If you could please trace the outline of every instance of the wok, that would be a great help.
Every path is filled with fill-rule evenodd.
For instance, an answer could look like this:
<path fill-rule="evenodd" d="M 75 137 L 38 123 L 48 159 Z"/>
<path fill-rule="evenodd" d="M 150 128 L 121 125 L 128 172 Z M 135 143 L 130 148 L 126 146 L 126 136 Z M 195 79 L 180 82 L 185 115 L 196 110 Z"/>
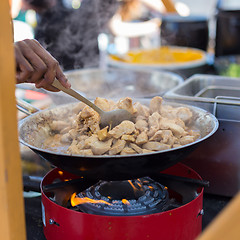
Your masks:
<path fill-rule="evenodd" d="M 19 126 L 19 141 L 31 149 L 53 165 L 71 173 L 96 180 L 116 180 L 133 179 L 158 173 L 160 171 L 164 170 L 182 160 L 200 144 L 205 140 L 215 133 L 218 127 L 218 120 L 210 113 L 202 109 L 192 106 L 168 102 L 170 103 L 164 103 L 175 106 L 186 106 L 192 110 L 193 114 L 193 120 L 190 126 L 200 130 L 201 138 L 194 142 L 183 146 L 167 150 L 141 154 L 127 155 L 121 155 L 107 156 L 109 155 L 95 156 L 72 155 L 64 153 L 49 151 L 41 147 L 42 143 L 51 133 L 48 124 L 56 113 L 60 120 L 66 114 L 72 114 L 73 110 L 77 103 L 73 103 L 59 106 L 34 113 L 20 121 Z M 137 100 L 144 104 L 149 105 L 150 99 Z"/>

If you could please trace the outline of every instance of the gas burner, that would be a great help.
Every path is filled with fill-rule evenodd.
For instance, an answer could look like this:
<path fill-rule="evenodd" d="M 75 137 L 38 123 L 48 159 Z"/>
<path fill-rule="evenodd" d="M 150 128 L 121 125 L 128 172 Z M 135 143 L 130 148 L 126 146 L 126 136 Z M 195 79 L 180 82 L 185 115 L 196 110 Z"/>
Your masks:
<path fill-rule="evenodd" d="M 84 191 L 79 193 L 74 197 L 72 201 L 72 205 L 78 204 L 75 208 L 79 211 L 86 213 L 94 214 L 98 215 L 119 216 L 130 216 L 143 215 L 162 212 L 168 208 L 169 204 L 169 198 L 167 188 L 155 181 L 148 177 L 145 177 L 134 180 L 116 181 L 100 181 L 96 184 L 90 187 Z"/>
<path fill-rule="evenodd" d="M 41 185 L 42 199 L 42 212 L 44 232 L 47 239 L 55 239 L 59 240 L 72 239 L 93 239 L 116 240 L 137 239 L 141 240 L 146 239 L 165 239 L 172 240 L 179 239 L 190 240 L 195 239 L 201 233 L 202 227 L 202 217 L 203 211 L 202 207 L 203 193 L 203 188 L 200 184 L 201 178 L 196 172 L 181 163 L 165 170 L 157 175 L 129 181 L 101 181 L 97 183 L 61 170 L 57 168 L 48 173 L 44 178 Z M 189 189 L 192 197 L 186 201 L 182 200 L 187 198 L 183 195 L 190 193 L 185 189 Z M 79 203 L 75 207 L 71 206 L 69 199 L 73 199 Z M 173 182 L 175 183 L 170 183 L 170 177 Z M 180 184 L 180 191 L 177 190 Z M 166 185 L 168 189 L 161 185 Z M 105 205 L 101 203 L 105 201 Z M 121 215 L 124 211 L 125 215 Z"/>

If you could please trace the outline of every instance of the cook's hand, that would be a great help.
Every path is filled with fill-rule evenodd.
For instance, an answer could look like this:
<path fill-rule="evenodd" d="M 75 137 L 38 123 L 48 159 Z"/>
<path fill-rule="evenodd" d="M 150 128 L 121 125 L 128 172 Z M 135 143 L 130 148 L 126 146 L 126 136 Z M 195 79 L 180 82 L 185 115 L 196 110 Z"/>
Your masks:
<path fill-rule="evenodd" d="M 39 42 L 33 39 L 28 39 L 21 41 L 17 42 L 14 44 L 16 64 L 16 79 L 17 83 L 25 83 L 23 82 L 31 83 L 35 83 L 36 88 L 43 88 L 50 91 L 60 91 L 51 85 L 55 78 L 66 88 L 70 88 L 71 86 L 69 82 L 63 73 L 61 69 L 57 60 L 48 52 L 41 46 Z"/>

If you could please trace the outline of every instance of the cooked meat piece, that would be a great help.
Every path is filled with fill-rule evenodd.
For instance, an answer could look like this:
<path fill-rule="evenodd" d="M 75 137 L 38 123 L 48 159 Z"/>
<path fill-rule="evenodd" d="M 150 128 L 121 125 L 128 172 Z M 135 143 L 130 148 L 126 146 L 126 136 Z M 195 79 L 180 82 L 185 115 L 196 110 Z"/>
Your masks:
<path fill-rule="evenodd" d="M 135 130 L 131 135 L 136 139 L 139 134 L 140 134 L 140 131 L 136 129 Z"/>
<path fill-rule="evenodd" d="M 102 141 L 106 140 L 106 138 L 108 137 L 108 133 L 107 129 L 108 131 L 108 126 L 102 129 L 97 132 L 98 138 L 101 142 Z"/>
<path fill-rule="evenodd" d="M 84 155 L 85 156 L 89 156 L 93 155 L 93 153 L 91 149 L 85 149 L 81 150 L 78 150 L 80 151 L 76 154 Z"/>
<path fill-rule="evenodd" d="M 85 142 L 85 148 L 90 148 L 93 142 L 94 143 L 96 141 L 98 141 L 98 136 L 95 134 L 93 134 L 93 135 L 86 139 Z"/>
<path fill-rule="evenodd" d="M 126 142 L 127 141 L 123 140 L 118 139 L 112 146 L 110 150 L 109 151 L 109 155 L 115 155 L 122 151 L 126 144 Z"/>
<path fill-rule="evenodd" d="M 82 110 L 81 114 L 80 112 L 79 120 L 80 122 L 84 121 L 84 125 L 90 128 L 91 132 L 96 132 L 100 130 L 99 124 L 100 122 L 100 117 L 98 113 L 97 113 L 91 108 L 87 106 Z"/>
<path fill-rule="evenodd" d="M 185 124 L 180 118 L 175 118 L 177 119 L 173 119 L 174 123 L 178 125 L 184 129 L 186 129 L 187 128 Z"/>
<path fill-rule="evenodd" d="M 182 121 L 186 123 L 190 121 L 191 120 L 193 115 L 190 109 L 185 107 L 178 107 L 178 109 L 177 107 L 175 111 L 176 113 L 176 117 L 181 119 Z"/>
<path fill-rule="evenodd" d="M 154 152 L 154 151 L 146 149 L 143 149 L 143 153 L 147 153 Z"/>
<path fill-rule="evenodd" d="M 126 134 L 130 134 L 134 132 L 135 128 L 135 124 L 133 122 L 126 120 L 124 121 L 120 124 L 115 127 L 111 130 L 109 132 L 109 136 L 111 136 L 117 139 L 121 137 L 122 135 Z"/>
<path fill-rule="evenodd" d="M 161 115 L 165 117 L 170 119 L 174 119 L 178 118 L 182 120 L 185 123 L 190 122 L 188 121 L 192 118 L 192 114 L 191 110 L 185 107 L 179 107 L 175 108 L 171 106 L 167 105 L 169 106 L 166 106 L 162 107 L 161 111 Z"/>
<path fill-rule="evenodd" d="M 138 121 L 137 119 L 135 125 L 136 129 L 140 130 L 142 132 L 148 130 L 148 124 L 146 120 L 140 119 Z"/>
<path fill-rule="evenodd" d="M 81 144 L 79 144 L 75 139 L 69 147 L 67 151 L 67 152 L 71 154 L 86 155 L 93 155 L 92 150 L 90 149 L 85 149 L 81 148 L 83 147 L 83 140 Z"/>
<path fill-rule="evenodd" d="M 132 143 L 128 144 L 130 145 L 130 147 L 138 153 L 140 154 L 143 153 L 143 149 L 138 146 L 137 144 Z"/>
<path fill-rule="evenodd" d="M 148 136 L 146 132 L 147 131 L 145 131 L 141 133 L 137 136 L 136 140 L 136 144 L 141 145 L 147 142 L 148 142 Z"/>
<path fill-rule="evenodd" d="M 78 141 L 77 140 L 73 140 L 72 143 L 67 150 L 68 153 L 73 154 L 78 154 L 79 150 L 80 150 L 78 146 Z"/>
<path fill-rule="evenodd" d="M 50 123 L 50 127 L 52 131 L 60 132 L 60 131 L 69 126 L 69 123 L 61 120 L 54 120 Z"/>
<path fill-rule="evenodd" d="M 186 135 L 188 136 L 181 137 L 179 140 L 181 145 L 184 145 L 194 142 L 195 138 L 194 140 L 194 136 L 192 136 Z"/>
<path fill-rule="evenodd" d="M 176 124 L 172 121 L 168 119 L 164 118 L 163 117 L 160 121 L 160 128 L 162 129 L 166 129 L 164 130 L 170 129 L 175 136 L 179 138 L 180 137 L 186 135 L 187 132 L 180 126 Z"/>
<path fill-rule="evenodd" d="M 153 151 L 160 151 L 168 149 L 172 148 L 170 147 L 172 146 L 163 143 L 155 142 L 148 142 L 142 145 L 144 146 L 141 146 L 145 149 Z"/>
<path fill-rule="evenodd" d="M 154 112 L 161 113 L 162 101 L 162 97 L 157 96 L 153 98 L 152 98 L 150 102 L 150 108 L 149 106 L 150 110 L 150 113 L 153 114 Z"/>
<path fill-rule="evenodd" d="M 182 146 L 181 144 L 173 144 L 173 146 L 171 147 L 176 148 Z"/>
<path fill-rule="evenodd" d="M 81 135 L 77 137 L 77 139 L 79 142 L 83 140 L 85 141 L 85 140 L 89 138 L 89 136 L 85 135 Z"/>
<path fill-rule="evenodd" d="M 60 146 L 60 142 L 61 136 L 60 134 L 55 134 L 54 136 L 46 138 L 46 139 L 43 144 L 43 148 L 49 149 L 50 148 L 56 148 L 59 144 Z"/>
<path fill-rule="evenodd" d="M 131 113 L 132 114 L 134 114 L 137 110 L 133 107 L 132 100 L 132 99 L 127 97 L 123 99 L 120 99 L 117 104 L 117 107 L 120 109 L 124 109 Z"/>
<path fill-rule="evenodd" d="M 79 132 L 79 131 L 76 130 L 78 129 L 71 129 L 69 132 L 69 134 L 71 138 L 72 139 L 76 138 L 78 136 Z"/>
<path fill-rule="evenodd" d="M 139 119 L 140 115 L 142 120 L 143 119 L 147 120 L 150 115 L 150 111 L 148 107 L 139 103 L 140 102 L 136 102 L 135 104 L 134 102 L 134 107 L 136 110 L 136 114 L 135 112 L 136 118 L 136 120 Z"/>
<path fill-rule="evenodd" d="M 78 116 L 79 116 L 80 119 L 84 119 L 84 120 L 89 118 L 95 115 L 96 113 L 93 109 L 88 106 L 85 106 L 81 112 L 80 112 Z"/>
<path fill-rule="evenodd" d="M 158 131 L 154 134 L 155 135 L 148 140 L 152 141 L 156 141 L 164 143 L 171 145 L 173 145 L 176 139 L 176 137 L 174 137 L 172 131 L 170 130 L 160 130 Z"/>
<path fill-rule="evenodd" d="M 162 130 L 162 139 L 163 143 L 165 143 L 169 142 L 169 139 L 173 138 L 173 134 L 171 130 Z"/>
<path fill-rule="evenodd" d="M 161 119 L 161 117 L 159 113 L 155 112 L 149 117 L 148 123 L 150 128 L 153 127 L 159 129 L 160 129 L 159 123 Z"/>
<path fill-rule="evenodd" d="M 155 112 L 149 117 L 149 122 L 148 120 L 149 125 L 149 129 L 148 133 L 147 133 L 149 137 L 152 137 L 160 128 L 160 123 L 161 117 L 159 113 Z"/>
<path fill-rule="evenodd" d="M 72 140 L 72 138 L 69 133 L 64 133 L 66 134 L 61 135 L 60 142 L 63 143 L 70 143 Z"/>
<path fill-rule="evenodd" d="M 81 110 L 82 112 L 82 110 L 86 105 L 82 102 L 77 103 L 75 106 L 74 104 L 73 110 L 72 108 L 73 113 L 78 114 Z"/>
<path fill-rule="evenodd" d="M 78 128 L 77 128 L 79 132 L 79 135 L 89 135 L 89 129 L 87 125 L 83 125 L 79 124 Z"/>
<path fill-rule="evenodd" d="M 65 128 L 60 131 L 60 134 L 64 134 L 69 132 L 69 131 L 73 128 L 69 126 Z"/>
<path fill-rule="evenodd" d="M 136 151 L 129 147 L 125 147 L 121 152 L 120 155 L 125 155 L 136 154 Z"/>
<path fill-rule="evenodd" d="M 148 137 L 150 137 L 150 138 L 160 129 L 156 127 L 151 127 L 149 131 L 147 133 Z"/>
<path fill-rule="evenodd" d="M 105 153 L 110 150 L 112 143 L 113 139 L 110 139 L 106 141 L 100 141 L 98 140 L 91 143 L 91 149 L 94 155 L 101 155 Z"/>
<path fill-rule="evenodd" d="M 123 136 L 122 134 L 121 140 L 123 140 L 131 142 L 135 142 L 135 137 L 132 135 L 124 134 Z"/>
<path fill-rule="evenodd" d="M 97 97 L 94 102 L 95 104 L 96 105 L 101 109 L 104 111 L 110 111 L 110 104 L 108 100 L 103 98 Z"/>
<path fill-rule="evenodd" d="M 200 130 L 191 130 L 187 132 L 192 136 L 194 136 L 194 140 L 198 139 L 201 135 L 199 131 Z"/>
<path fill-rule="evenodd" d="M 179 144 L 179 139 L 177 137 L 173 136 L 171 137 L 170 137 L 166 143 L 167 144 L 171 146 L 173 146 L 175 144 Z"/>
<path fill-rule="evenodd" d="M 163 138 L 163 131 L 161 130 L 156 131 L 158 132 L 154 132 L 156 133 L 148 140 L 153 141 L 159 141 L 160 142 Z"/>

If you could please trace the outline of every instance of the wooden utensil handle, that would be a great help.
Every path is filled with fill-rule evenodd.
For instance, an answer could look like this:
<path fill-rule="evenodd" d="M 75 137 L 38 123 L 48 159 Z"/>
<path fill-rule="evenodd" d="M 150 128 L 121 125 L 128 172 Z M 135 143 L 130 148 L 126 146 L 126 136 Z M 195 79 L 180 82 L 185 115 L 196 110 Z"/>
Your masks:
<path fill-rule="evenodd" d="M 62 85 L 56 78 L 52 84 L 52 86 L 53 86 L 69 95 L 83 102 L 92 108 L 97 112 L 100 114 L 104 112 L 103 111 L 90 101 L 81 95 L 77 92 L 70 88 L 71 89 L 68 89 L 63 86 Z"/>

